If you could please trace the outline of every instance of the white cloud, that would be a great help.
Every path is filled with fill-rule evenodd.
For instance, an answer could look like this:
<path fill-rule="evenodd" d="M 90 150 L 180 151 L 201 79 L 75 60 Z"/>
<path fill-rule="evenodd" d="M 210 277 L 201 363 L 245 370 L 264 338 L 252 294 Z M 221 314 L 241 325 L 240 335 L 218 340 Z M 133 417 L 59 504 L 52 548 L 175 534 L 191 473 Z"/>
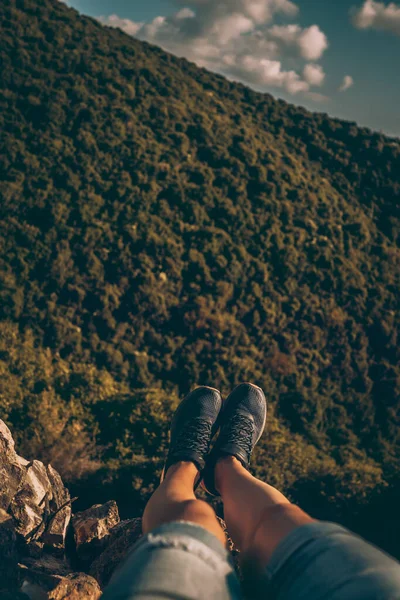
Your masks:
<path fill-rule="evenodd" d="M 299 40 L 299 45 L 303 58 L 310 60 L 316 60 L 320 59 L 324 52 L 328 47 L 328 41 L 326 36 L 317 25 L 313 25 L 301 33 Z"/>
<path fill-rule="evenodd" d="M 181 20 L 179 19 L 194 18 L 195 16 L 195 12 L 190 9 L 186 7 L 177 12 L 175 16 L 176 19 Z"/>
<path fill-rule="evenodd" d="M 269 35 L 274 39 L 288 46 L 292 45 L 296 45 L 299 35 L 302 31 L 299 25 L 293 24 L 282 26 L 274 25 L 269 31 Z"/>
<path fill-rule="evenodd" d="M 294 71 L 283 71 L 281 62 L 276 60 L 262 59 L 258 59 L 252 56 L 248 55 L 243 57 L 232 67 L 233 74 L 247 79 L 248 81 L 257 85 L 266 85 L 284 88 L 291 94 L 295 94 L 302 91 L 307 91 L 309 88 L 309 84 L 301 79 L 299 75 Z"/>
<path fill-rule="evenodd" d="M 346 75 L 344 78 L 342 83 L 338 90 L 341 92 L 343 92 L 347 90 L 354 85 L 354 80 L 352 76 Z"/>
<path fill-rule="evenodd" d="M 238 13 L 233 14 L 216 20 L 210 33 L 216 36 L 218 41 L 221 45 L 225 45 L 230 41 L 240 36 L 241 34 L 246 33 L 254 29 L 254 22 L 250 19 L 243 15 Z"/>
<path fill-rule="evenodd" d="M 103 16 L 98 17 L 99 21 L 104 24 L 112 27 L 116 27 L 121 29 L 130 35 L 135 36 L 144 24 L 142 23 L 135 22 L 129 19 L 124 19 L 115 14 L 112 14 L 107 17 Z"/>
<path fill-rule="evenodd" d="M 199 65 L 233 78 L 267 89 L 271 87 L 283 88 L 291 94 L 305 93 L 314 85 L 322 85 L 324 78 L 323 68 L 316 65 L 308 65 L 301 74 L 303 61 L 319 60 L 328 46 L 327 38 L 317 25 L 306 28 L 293 24 L 277 26 L 273 24 L 274 16 L 279 14 L 291 18 L 298 14 L 298 6 L 289 0 L 174 0 L 178 10 L 170 17 L 158 17 L 147 23 L 137 23 L 114 15 L 100 18 L 103 23 L 120 28 L 132 35 L 160 46 L 178 56 L 183 56 Z M 291 69 L 285 69 L 284 62 L 291 58 Z"/>
<path fill-rule="evenodd" d="M 316 24 L 303 30 L 299 25 L 292 24 L 284 26 L 273 26 L 269 31 L 269 35 L 288 50 L 291 50 L 294 55 L 298 55 L 307 60 L 318 60 L 322 55 L 328 46 L 328 41 L 326 36 Z"/>
<path fill-rule="evenodd" d="M 175 0 L 177 4 L 182 4 L 186 7 L 191 7 L 196 11 L 196 15 L 204 22 L 208 23 L 225 16 L 235 13 L 239 13 L 243 14 L 252 20 L 257 24 L 264 24 L 272 20 L 273 16 L 280 13 L 290 17 L 296 16 L 299 10 L 296 4 L 288 0 L 224 0 L 223 2 L 220 0 Z"/>
<path fill-rule="evenodd" d="M 356 27 L 360 29 L 372 29 L 389 32 L 400 36 L 400 6 L 392 2 L 386 5 L 382 2 L 376 2 L 373 0 L 366 0 L 361 8 L 356 11 L 353 16 L 353 22 Z"/>
<path fill-rule="evenodd" d="M 322 66 L 313 64 L 308 64 L 304 67 L 303 74 L 304 79 L 311 85 L 314 86 L 322 86 L 324 82 L 325 78 L 325 73 Z"/>

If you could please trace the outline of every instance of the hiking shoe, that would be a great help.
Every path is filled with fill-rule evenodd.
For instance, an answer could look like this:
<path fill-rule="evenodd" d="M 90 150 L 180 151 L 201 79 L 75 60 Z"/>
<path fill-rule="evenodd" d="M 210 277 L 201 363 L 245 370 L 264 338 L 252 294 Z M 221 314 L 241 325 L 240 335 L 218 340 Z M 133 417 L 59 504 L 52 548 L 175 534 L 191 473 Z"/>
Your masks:
<path fill-rule="evenodd" d="M 201 386 L 188 394 L 179 405 L 172 420 L 170 432 L 170 444 L 169 451 L 162 475 L 162 480 L 170 466 L 180 461 L 193 462 L 201 473 L 205 466 L 205 460 L 209 450 L 210 443 L 218 428 L 217 422 L 222 406 L 222 399 L 219 391 L 211 387 Z"/>
<path fill-rule="evenodd" d="M 211 495 L 219 496 L 214 484 L 214 471 L 217 460 L 224 456 L 235 456 L 247 470 L 248 469 L 252 452 L 263 432 L 265 427 L 267 412 L 267 401 L 261 388 L 249 383 L 243 383 L 235 388 L 225 401 L 223 411 L 220 418 L 221 424 L 220 432 L 214 447 L 209 455 L 203 477 L 203 488 Z"/>

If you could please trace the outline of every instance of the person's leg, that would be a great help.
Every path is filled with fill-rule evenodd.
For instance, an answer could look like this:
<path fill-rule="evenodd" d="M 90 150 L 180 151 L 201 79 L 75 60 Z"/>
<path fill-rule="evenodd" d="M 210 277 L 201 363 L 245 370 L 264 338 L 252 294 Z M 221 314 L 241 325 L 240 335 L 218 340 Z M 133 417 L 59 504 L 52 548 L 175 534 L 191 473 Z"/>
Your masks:
<path fill-rule="evenodd" d="M 217 429 L 222 400 L 218 391 L 212 388 L 201 387 L 188 394 L 175 412 L 171 426 L 171 439 L 162 482 L 149 500 L 144 513 L 142 526 L 144 535 L 132 549 L 119 569 L 114 575 L 103 596 L 104 600 L 176 600 L 184 598 L 188 600 L 208 600 L 213 597 L 222 600 L 237 600 L 241 597 L 239 583 L 226 544 L 224 533 L 211 506 L 195 498 L 194 485 L 199 472 L 203 470 L 210 443 Z"/>
<path fill-rule="evenodd" d="M 179 462 L 169 468 L 164 480 L 149 500 L 143 516 L 143 533 L 147 533 L 166 523 L 177 521 L 188 521 L 201 526 L 213 534 L 225 545 L 226 541 L 224 533 L 211 506 L 205 502 L 197 499 L 194 492 L 194 482 L 199 473 L 197 468 L 192 462 Z"/>
<path fill-rule="evenodd" d="M 394 559 L 339 525 L 314 520 L 277 490 L 253 477 L 235 457 L 219 458 L 215 468 L 215 486 L 221 493 L 228 530 L 241 551 L 245 590 L 249 598 L 291 600 L 378 600 L 400 600 L 400 565 Z"/>
<path fill-rule="evenodd" d="M 225 519 L 230 533 L 242 552 L 246 589 L 250 598 L 267 598 L 285 600 L 373 600 L 400 600 L 400 564 L 381 551 L 339 525 L 314 520 L 273 487 L 254 478 L 248 471 L 251 453 L 264 428 L 266 413 L 266 401 L 262 390 L 250 384 L 243 384 L 234 390 L 225 402 L 220 434 L 208 461 L 208 467 L 203 477 L 203 484 L 210 493 L 221 494 L 224 505 Z"/>
<path fill-rule="evenodd" d="M 209 493 L 222 496 L 225 520 L 230 534 L 245 558 L 250 556 L 253 565 L 258 564 L 263 568 L 281 540 L 296 527 L 313 521 L 308 515 L 290 503 L 286 497 L 273 487 L 256 479 L 248 471 L 251 455 L 264 430 L 267 414 L 267 401 L 261 388 L 249 383 L 245 383 L 236 387 L 225 401 L 221 421 L 221 429 L 215 445 L 208 458 L 206 469 L 203 474 L 203 485 Z"/>
<path fill-rule="evenodd" d="M 241 600 L 240 585 L 227 549 L 225 535 L 211 506 L 204 502 L 196 499 L 193 488 L 198 472 L 197 466 L 190 462 L 182 461 L 170 466 L 163 481 L 150 499 L 145 509 L 142 522 L 143 535 L 126 557 L 120 568 L 114 575 L 103 596 L 104 600 L 208 600 L 213 597 L 222 600 Z"/>
<path fill-rule="evenodd" d="M 266 565 L 279 543 L 293 530 L 299 526 L 313 522 L 313 519 L 292 503 L 278 490 L 252 476 L 234 456 L 228 456 L 220 458 L 215 467 L 215 485 L 222 497 L 224 508 L 224 516 L 228 530 L 233 540 L 243 554 L 243 559 L 261 568 Z"/>

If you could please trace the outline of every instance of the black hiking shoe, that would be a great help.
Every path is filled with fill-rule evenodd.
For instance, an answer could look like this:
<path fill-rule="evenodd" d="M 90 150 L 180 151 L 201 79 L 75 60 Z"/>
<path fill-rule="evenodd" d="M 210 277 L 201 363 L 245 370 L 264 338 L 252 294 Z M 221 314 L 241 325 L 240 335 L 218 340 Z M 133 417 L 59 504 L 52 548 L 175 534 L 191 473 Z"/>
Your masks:
<path fill-rule="evenodd" d="M 171 423 L 169 451 L 162 475 L 162 481 L 169 467 L 179 461 L 193 462 L 201 473 L 205 466 L 205 460 L 209 450 L 210 443 L 218 428 L 218 419 L 222 406 L 222 399 L 219 391 L 211 387 L 201 386 L 191 392 L 182 400 L 175 413 Z"/>
<path fill-rule="evenodd" d="M 235 456 L 247 470 L 248 469 L 252 452 L 264 431 L 267 413 L 267 401 L 261 388 L 249 383 L 243 383 L 235 388 L 225 401 L 223 411 L 221 415 L 221 429 L 214 447 L 209 455 L 203 477 L 203 488 L 211 495 L 219 496 L 214 484 L 214 471 L 217 460 L 224 456 Z"/>

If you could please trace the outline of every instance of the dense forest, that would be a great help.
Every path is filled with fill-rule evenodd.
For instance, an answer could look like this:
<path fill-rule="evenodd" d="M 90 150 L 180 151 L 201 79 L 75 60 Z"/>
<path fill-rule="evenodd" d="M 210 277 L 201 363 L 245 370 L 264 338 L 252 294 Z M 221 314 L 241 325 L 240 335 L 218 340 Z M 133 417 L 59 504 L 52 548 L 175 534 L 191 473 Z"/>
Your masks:
<path fill-rule="evenodd" d="M 254 472 L 282 489 L 315 516 L 341 521 L 400 557 L 398 506 L 400 502 L 400 371 L 398 350 L 400 141 L 321 114 L 314 114 L 215 75 L 86 17 L 55 0 L 2 0 L 0 7 L 0 415 L 11 428 L 23 455 L 50 461 L 61 471 L 81 506 L 115 497 L 123 515 L 137 515 L 158 480 L 167 443 L 169 415 L 181 396 L 198 383 L 220 387 L 224 395 L 239 381 L 250 380 L 265 388 L 271 408 L 267 429 L 254 456 Z"/>

